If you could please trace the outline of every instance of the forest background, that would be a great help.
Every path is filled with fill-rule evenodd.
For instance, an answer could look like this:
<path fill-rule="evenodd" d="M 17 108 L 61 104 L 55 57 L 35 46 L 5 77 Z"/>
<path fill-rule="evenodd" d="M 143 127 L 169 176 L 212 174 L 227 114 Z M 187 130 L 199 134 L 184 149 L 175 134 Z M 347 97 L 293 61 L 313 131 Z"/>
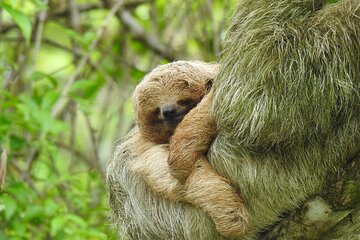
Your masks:
<path fill-rule="evenodd" d="M 107 159 L 111 158 L 115 143 L 133 126 L 131 92 L 144 75 L 157 65 L 178 59 L 196 59 L 215 62 L 221 50 L 221 41 L 225 34 L 226 24 L 235 0 L 134 0 L 130 1 L 94 0 L 0 0 L 0 173 L 0 177 L 7 170 L 5 182 L 0 193 L 0 239 L 116 239 L 108 219 L 109 214 L 104 179 Z"/>

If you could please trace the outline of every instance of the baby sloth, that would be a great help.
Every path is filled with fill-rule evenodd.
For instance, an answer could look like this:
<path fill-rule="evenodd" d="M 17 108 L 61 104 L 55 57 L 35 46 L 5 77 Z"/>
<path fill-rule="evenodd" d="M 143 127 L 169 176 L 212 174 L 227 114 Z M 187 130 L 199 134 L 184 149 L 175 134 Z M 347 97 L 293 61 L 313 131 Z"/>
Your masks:
<path fill-rule="evenodd" d="M 133 143 L 132 152 L 135 157 L 131 164 L 131 169 L 142 177 L 150 188 L 157 193 L 171 200 L 191 203 L 203 210 L 213 221 L 220 234 L 231 237 L 238 236 L 244 233 L 248 226 L 248 213 L 241 198 L 231 186 L 228 180 L 218 174 L 208 162 L 206 154 L 216 133 L 215 123 L 209 112 L 212 97 L 211 84 L 218 72 L 219 65 L 206 63 L 198 61 L 178 61 L 158 67 L 144 77 L 142 81 L 137 87 L 133 96 L 136 123 L 138 128 L 132 139 Z"/>

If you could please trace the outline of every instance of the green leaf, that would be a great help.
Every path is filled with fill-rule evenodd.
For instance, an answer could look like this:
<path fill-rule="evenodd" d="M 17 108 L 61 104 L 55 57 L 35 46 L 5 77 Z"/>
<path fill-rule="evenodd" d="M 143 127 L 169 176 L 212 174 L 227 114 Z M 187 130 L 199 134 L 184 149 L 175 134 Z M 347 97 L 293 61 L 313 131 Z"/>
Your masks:
<path fill-rule="evenodd" d="M 5 206 L 5 219 L 8 221 L 14 214 L 16 212 L 17 204 L 14 199 L 11 198 L 7 196 L 2 196 L 0 200 Z"/>
<path fill-rule="evenodd" d="M 44 209 L 47 216 L 51 216 L 55 215 L 55 214 L 59 208 L 58 204 L 53 201 L 53 200 L 49 198 L 45 200 L 45 209 Z"/>
<path fill-rule="evenodd" d="M 49 91 L 46 93 L 45 94 L 42 99 L 41 105 L 42 109 L 50 109 L 51 107 L 56 101 L 59 97 L 59 94 L 57 92 L 53 91 Z"/>
<path fill-rule="evenodd" d="M 19 202 L 21 204 L 28 203 L 29 201 L 29 197 L 32 197 L 34 194 L 34 192 L 30 189 L 25 186 L 24 183 L 20 182 L 16 182 L 7 187 L 6 191 L 13 195 L 17 197 L 16 198 Z"/>
<path fill-rule="evenodd" d="M 39 71 L 36 71 L 30 75 L 29 78 L 32 81 L 38 81 L 43 79 L 47 79 L 51 84 L 53 87 L 57 87 L 58 84 L 56 79 L 50 75 Z"/>
<path fill-rule="evenodd" d="M 16 237 L 17 238 L 6 238 L 6 240 L 15 240 L 28 239 L 26 232 L 27 230 L 27 224 L 14 224 L 13 234 L 14 232 Z"/>
<path fill-rule="evenodd" d="M 135 11 L 136 16 L 140 17 L 138 18 L 144 21 L 148 21 L 150 19 L 149 10 L 149 6 L 145 5 L 141 5 L 137 7 Z"/>
<path fill-rule="evenodd" d="M 76 215 L 72 214 L 68 214 L 67 217 L 68 220 L 78 225 L 78 226 L 83 228 L 87 226 L 87 223 L 80 217 Z"/>
<path fill-rule="evenodd" d="M 56 119 L 51 116 L 50 112 L 46 111 L 38 110 L 33 112 L 33 117 L 39 125 L 41 127 L 42 131 L 44 134 L 51 133 L 56 134 L 58 133 L 66 130 L 66 124 Z"/>
<path fill-rule="evenodd" d="M 36 205 L 29 205 L 26 210 L 23 219 L 28 221 L 30 220 L 39 219 L 43 219 L 45 216 L 44 208 L 40 206 Z"/>
<path fill-rule="evenodd" d="M 1 240 L 5 240 L 8 239 L 7 236 L 5 236 L 3 232 L 0 231 L 0 238 Z"/>
<path fill-rule="evenodd" d="M 5 113 L 3 116 L 0 116 L 0 132 L 4 129 L 5 131 L 10 127 L 12 123 L 6 115 L 5 117 Z"/>
<path fill-rule="evenodd" d="M 67 219 L 66 220 L 65 216 L 59 216 L 54 218 L 53 218 L 51 222 L 51 233 L 50 233 L 52 237 L 55 237 L 59 231 L 63 228 L 65 224 Z"/>
<path fill-rule="evenodd" d="M 98 230 L 94 229 L 86 229 L 83 234 L 84 236 L 89 237 L 86 239 L 99 239 L 97 240 L 103 239 L 105 240 L 109 238 L 102 232 Z"/>
<path fill-rule="evenodd" d="M 0 6 L 4 8 L 10 15 L 15 23 L 21 30 L 25 38 L 28 43 L 30 42 L 31 34 L 31 28 L 32 28 L 30 20 L 24 13 L 18 10 L 13 8 L 9 5 L 5 3 L 0 3 Z"/>
<path fill-rule="evenodd" d="M 69 29 L 64 29 L 64 33 L 65 31 L 71 39 L 72 38 L 75 42 L 79 44 L 86 49 L 87 49 L 91 42 L 96 38 L 96 34 L 92 31 L 85 32 L 84 34 L 80 34 L 77 32 L 73 30 Z"/>
<path fill-rule="evenodd" d="M 32 0 L 32 2 L 34 2 L 39 10 L 45 9 L 47 6 L 48 5 L 43 2 L 44 1 L 38 0 Z"/>
<path fill-rule="evenodd" d="M 133 78 L 134 79 L 138 80 L 142 79 L 145 75 L 145 73 L 137 69 L 132 69 L 131 71 L 131 75 Z"/>
<path fill-rule="evenodd" d="M 26 142 L 24 139 L 19 137 L 15 135 L 11 135 L 9 138 L 10 142 L 10 149 L 14 152 L 20 151 L 24 146 L 25 146 Z"/>

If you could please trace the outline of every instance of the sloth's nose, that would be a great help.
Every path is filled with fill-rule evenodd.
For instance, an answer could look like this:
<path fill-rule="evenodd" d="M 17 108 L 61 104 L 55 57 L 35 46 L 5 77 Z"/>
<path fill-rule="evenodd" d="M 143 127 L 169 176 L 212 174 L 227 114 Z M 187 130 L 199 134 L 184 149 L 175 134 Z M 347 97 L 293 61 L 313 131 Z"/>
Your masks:
<path fill-rule="evenodd" d="M 176 116 L 177 112 L 177 109 L 175 105 L 167 105 L 169 106 L 164 106 L 161 110 L 162 116 L 163 114 L 164 119 L 169 120 L 170 120 L 174 119 L 177 115 Z"/>

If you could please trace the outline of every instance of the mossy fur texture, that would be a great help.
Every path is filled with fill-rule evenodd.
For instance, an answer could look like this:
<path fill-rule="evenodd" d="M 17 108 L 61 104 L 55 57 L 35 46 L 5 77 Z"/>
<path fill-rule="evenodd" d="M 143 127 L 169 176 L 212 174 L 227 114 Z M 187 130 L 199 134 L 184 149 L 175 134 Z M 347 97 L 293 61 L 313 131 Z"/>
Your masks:
<path fill-rule="evenodd" d="M 344 0 L 327 6 L 324 1 L 288 0 L 242 0 L 233 15 L 229 32 L 224 43 L 224 50 L 220 60 L 221 66 L 220 74 L 213 86 L 215 95 L 213 101 L 212 112 L 217 124 L 218 134 L 211 147 L 208 157 L 217 171 L 231 181 L 241 193 L 250 210 L 251 220 L 249 233 L 240 239 L 253 239 L 264 229 L 278 220 L 281 214 L 298 206 L 305 200 L 321 190 L 326 178 L 336 173 L 346 161 L 360 151 L 360 0 Z M 109 164 L 107 176 L 113 220 L 117 229 L 133 239 L 222 239 L 216 232 L 213 225 L 201 211 L 189 205 L 171 203 L 156 196 L 147 189 L 140 177 L 131 174 L 127 166 L 132 157 L 127 151 L 130 143 L 125 140 L 117 149 L 115 156 Z M 360 217 L 353 215 L 352 226 L 335 228 L 338 232 L 330 236 L 340 236 L 344 239 L 354 239 L 360 224 Z"/>

